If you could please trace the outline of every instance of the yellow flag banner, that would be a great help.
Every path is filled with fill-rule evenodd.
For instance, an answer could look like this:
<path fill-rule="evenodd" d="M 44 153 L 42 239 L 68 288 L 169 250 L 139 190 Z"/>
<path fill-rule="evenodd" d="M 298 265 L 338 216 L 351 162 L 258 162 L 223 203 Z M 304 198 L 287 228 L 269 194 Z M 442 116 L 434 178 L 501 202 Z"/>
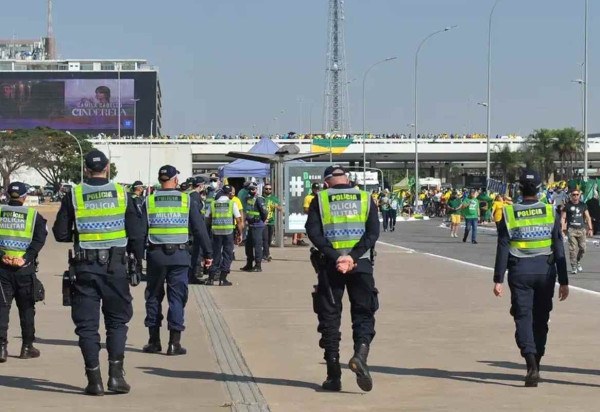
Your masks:
<path fill-rule="evenodd" d="M 343 138 L 313 138 L 311 145 L 311 153 L 327 153 L 331 152 L 335 154 L 343 153 L 346 149 L 348 147 L 353 143 L 353 139 Z"/>

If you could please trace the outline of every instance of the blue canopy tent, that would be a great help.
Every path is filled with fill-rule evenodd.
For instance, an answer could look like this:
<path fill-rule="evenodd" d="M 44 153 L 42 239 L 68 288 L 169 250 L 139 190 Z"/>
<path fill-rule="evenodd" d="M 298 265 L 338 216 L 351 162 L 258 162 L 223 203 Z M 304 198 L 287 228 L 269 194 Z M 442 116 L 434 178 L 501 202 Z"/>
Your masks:
<path fill-rule="evenodd" d="M 251 177 L 262 178 L 270 176 L 270 164 L 244 159 L 238 159 L 227 165 L 219 167 L 219 174 L 221 178 L 230 177 Z M 279 150 L 279 146 L 267 137 L 262 137 L 258 143 L 249 150 L 250 153 L 263 154 L 273 154 Z"/>

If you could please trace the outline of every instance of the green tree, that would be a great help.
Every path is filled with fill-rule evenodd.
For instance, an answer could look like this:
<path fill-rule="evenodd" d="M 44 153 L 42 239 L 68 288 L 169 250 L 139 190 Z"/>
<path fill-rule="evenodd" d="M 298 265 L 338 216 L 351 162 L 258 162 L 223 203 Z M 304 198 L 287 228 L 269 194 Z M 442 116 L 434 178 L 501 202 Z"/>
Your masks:
<path fill-rule="evenodd" d="M 491 152 L 491 160 L 498 176 L 502 176 L 502 181 L 509 182 L 515 181 L 522 163 L 522 151 L 511 151 L 509 146 L 505 145 L 502 149 Z"/>
<path fill-rule="evenodd" d="M 554 131 L 556 138 L 555 146 L 554 148 L 558 155 L 563 180 L 569 179 L 573 177 L 573 173 L 574 165 L 578 157 L 583 151 L 583 136 L 581 132 L 572 127 L 570 128 L 559 129 Z"/>
<path fill-rule="evenodd" d="M 79 143 L 84 155 L 93 149 L 92 143 L 83 136 L 74 138 L 68 134 L 61 131 L 45 128 L 32 129 L 29 139 L 31 146 L 27 165 L 35 170 L 50 184 L 57 190 L 62 182 L 69 182 L 80 183 L 81 157 Z M 111 163 L 111 177 L 116 176 L 116 168 Z"/>
<path fill-rule="evenodd" d="M 0 176 L 2 180 L 2 186 L 7 189 L 14 172 L 26 165 L 28 159 L 30 148 L 28 140 L 29 133 L 26 131 L 17 131 L 5 132 L 0 133 Z"/>
<path fill-rule="evenodd" d="M 557 139 L 555 130 L 545 129 L 537 129 L 527 137 L 523 149 L 523 159 L 527 166 L 538 170 L 544 181 L 549 179 L 550 174 L 554 172 L 555 168 L 556 152 L 556 145 Z"/>

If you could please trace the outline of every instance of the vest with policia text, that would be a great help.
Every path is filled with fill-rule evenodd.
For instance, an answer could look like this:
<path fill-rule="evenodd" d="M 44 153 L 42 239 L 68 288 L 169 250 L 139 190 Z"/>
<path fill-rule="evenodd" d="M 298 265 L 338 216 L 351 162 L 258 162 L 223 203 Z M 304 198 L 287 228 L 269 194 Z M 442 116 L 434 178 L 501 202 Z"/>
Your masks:
<path fill-rule="evenodd" d="M 330 241 L 333 247 L 343 255 L 347 255 L 358 242 L 366 231 L 366 224 L 369 212 L 371 197 L 367 192 L 352 188 L 347 189 L 329 189 L 318 192 L 319 199 L 320 213 L 325 237 Z M 370 256 L 368 252 L 361 258 Z"/>
<path fill-rule="evenodd" d="M 230 199 L 226 202 L 214 202 L 211 208 L 212 228 L 213 235 L 227 235 L 232 234 L 235 227 L 234 220 L 233 206 L 234 204 Z"/>
<path fill-rule="evenodd" d="M 146 204 L 148 217 L 148 239 L 151 244 L 182 244 L 188 242 L 189 238 L 189 216 L 190 208 L 189 197 L 187 193 L 182 193 L 176 190 L 160 190 L 148 197 Z"/>
<path fill-rule="evenodd" d="M 34 224 L 37 213 L 33 208 L 18 206 L 0 206 L 0 249 L 7 257 L 23 257 L 32 240 L 34 229 Z"/>
<path fill-rule="evenodd" d="M 552 254 L 552 232 L 555 222 L 554 213 L 552 205 L 537 202 L 529 205 L 518 204 L 505 206 L 503 210 L 504 217 L 510 238 L 509 243 L 510 254 L 516 257 L 523 258 Z"/>
<path fill-rule="evenodd" d="M 74 187 L 72 196 L 75 213 L 75 221 L 77 230 L 79 234 L 79 246 L 83 249 L 107 249 L 113 247 L 125 247 L 127 243 L 127 236 L 125 228 L 125 216 L 127 201 L 125 189 L 120 185 L 110 182 L 100 186 L 94 186 L 83 183 Z"/>

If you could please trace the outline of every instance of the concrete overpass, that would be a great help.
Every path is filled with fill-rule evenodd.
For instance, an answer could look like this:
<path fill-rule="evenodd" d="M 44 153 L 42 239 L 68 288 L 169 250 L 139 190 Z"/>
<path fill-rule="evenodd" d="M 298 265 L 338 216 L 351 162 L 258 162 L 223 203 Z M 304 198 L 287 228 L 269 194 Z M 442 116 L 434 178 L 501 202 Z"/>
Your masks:
<path fill-rule="evenodd" d="M 258 142 L 258 139 L 172 139 L 154 138 L 156 139 L 121 139 L 93 140 L 94 146 L 105 152 L 118 167 L 118 181 L 127 182 L 139 179 L 145 182 L 154 181 L 156 170 L 164 164 L 174 164 L 186 178 L 203 170 L 212 170 L 233 160 L 225 155 L 231 151 L 247 151 Z M 420 139 L 418 144 L 420 165 L 423 169 L 435 169 L 435 176 L 443 175 L 442 169 L 447 168 L 450 163 L 458 163 L 461 167 L 470 169 L 485 168 L 486 150 L 487 145 L 485 139 Z M 364 145 L 368 166 L 386 169 L 402 169 L 414 167 L 414 139 L 367 139 Z M 334 162 L 346 162 L 352 165 L 362 165 L 363 145 L 361 139 L 356 139 L 343 154 L 333 155 Z M 491 139 L 491 151 L 497 151 L 507 146 L 513 151 L 517 150 L 525 139 L 503 137 Z M 591 162 L 599 162 L 593 166 L 600 167 L 600 137 L 589 138 L 589 158 Z M 310 153 L 311 141 L 307 139 L 272 139 L 278 144 L 296 144 L 303 153 Z M 320 160 L 328 162 L 329 154 L 324 154 Z"/>

